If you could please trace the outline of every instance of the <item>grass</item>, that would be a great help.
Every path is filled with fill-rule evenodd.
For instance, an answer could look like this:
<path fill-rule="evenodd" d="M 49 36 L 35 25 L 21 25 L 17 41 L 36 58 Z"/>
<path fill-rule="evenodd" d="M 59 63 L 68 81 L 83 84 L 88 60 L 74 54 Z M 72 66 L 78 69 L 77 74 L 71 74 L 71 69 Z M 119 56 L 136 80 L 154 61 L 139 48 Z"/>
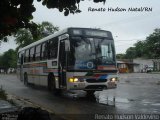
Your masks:
<path fill-rule="evenodd" d="M 18 105 L 11 99 L 7 100 L 9 103 L 15 106 Z"/>
<path fill-rule="evenodd" d="M 5 91 L 5 89 L 4 91 L 1 85 L 0 90 L 0 99 L 5 100 L 7 100 L 7 95 Z"/>
<path fill-rule="evenodd" d="M 7 94 L 1 85 L 0 90 L 0 100 L 4 100 L 9 102 L 10 104 L 15 105 L 16 105 L 14 101 L 12 99 L 8 99 Z"/>

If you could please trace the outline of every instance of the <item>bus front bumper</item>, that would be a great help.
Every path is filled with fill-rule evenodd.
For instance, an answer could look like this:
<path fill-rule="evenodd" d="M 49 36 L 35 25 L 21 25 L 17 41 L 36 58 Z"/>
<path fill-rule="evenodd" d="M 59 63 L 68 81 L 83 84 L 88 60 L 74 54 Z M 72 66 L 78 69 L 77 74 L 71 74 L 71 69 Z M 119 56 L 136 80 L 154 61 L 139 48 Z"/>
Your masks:
<path fill-rule="evenodd" d="M 87 90 L 85 91 L 90 90 L 101 91 L 105 89 L 113 89 L 117 87 L 117 83 L 115 82 L 108 81 L 110 82 L 106 81 L 108 82 L 99 83 L 95 83 L 81 82 L 70 83 L 68 87 L 68 90 Z"/>

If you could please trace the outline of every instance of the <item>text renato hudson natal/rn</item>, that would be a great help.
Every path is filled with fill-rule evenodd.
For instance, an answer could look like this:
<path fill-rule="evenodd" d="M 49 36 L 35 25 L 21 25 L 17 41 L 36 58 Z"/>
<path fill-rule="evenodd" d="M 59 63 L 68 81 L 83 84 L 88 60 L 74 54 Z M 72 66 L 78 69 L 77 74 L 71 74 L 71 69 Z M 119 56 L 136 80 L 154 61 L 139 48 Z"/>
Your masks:
<path fill-rule="evenodd" d="M 152 7 L 136 7 L 122 8 L 117 7 L 115 8 L 110 7 L 106 8 L 96 8 L 88 7 L 88 12 L 152 12 L 153 8 L 152 10 Z"/>

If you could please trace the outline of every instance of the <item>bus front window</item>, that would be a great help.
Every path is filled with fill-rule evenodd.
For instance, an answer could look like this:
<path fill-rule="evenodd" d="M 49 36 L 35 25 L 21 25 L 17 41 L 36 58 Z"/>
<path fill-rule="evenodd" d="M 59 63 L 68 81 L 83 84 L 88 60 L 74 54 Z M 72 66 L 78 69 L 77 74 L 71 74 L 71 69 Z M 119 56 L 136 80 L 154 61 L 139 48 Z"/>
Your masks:
<path fill-rule="evenodd" d="M 71 40 L 71 54 L 69 58 L 70 59 L 69 66 L 72 66 L 73 69 L 95 69 L 98 67 L 96 66 L 102 65 L 115 64 L 114 51 L 114 49 L 113 40 L 102 39 L 96 38 L 89 38 L 73 37 Z"/>

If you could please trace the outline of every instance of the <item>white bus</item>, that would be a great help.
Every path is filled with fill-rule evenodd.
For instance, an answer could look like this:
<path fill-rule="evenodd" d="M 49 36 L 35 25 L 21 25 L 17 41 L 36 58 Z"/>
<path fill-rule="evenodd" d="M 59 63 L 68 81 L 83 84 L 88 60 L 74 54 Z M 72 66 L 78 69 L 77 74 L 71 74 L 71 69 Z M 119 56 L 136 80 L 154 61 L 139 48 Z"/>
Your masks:
<path fill-rule="evenodd" d="M 102 30 L 87 28 L 68 28 L 64 30 L 51 35 L 29 45 L 19 50 L 18 55 L 18 66 L 17 72 L 18 70 L 19 77 L 24 83 L 26 85 L 30 83 L 32 84 L 49 87 L 47 88 L 52 91 L 69 90 L 83 90 L 88 93 L 92 93 L 95 91 L 100 91 L 104 89 L 116 88 L 118 79 L 117 74 L 117 67 L 116 63 L 114 41 L 111 32 Z"/>

